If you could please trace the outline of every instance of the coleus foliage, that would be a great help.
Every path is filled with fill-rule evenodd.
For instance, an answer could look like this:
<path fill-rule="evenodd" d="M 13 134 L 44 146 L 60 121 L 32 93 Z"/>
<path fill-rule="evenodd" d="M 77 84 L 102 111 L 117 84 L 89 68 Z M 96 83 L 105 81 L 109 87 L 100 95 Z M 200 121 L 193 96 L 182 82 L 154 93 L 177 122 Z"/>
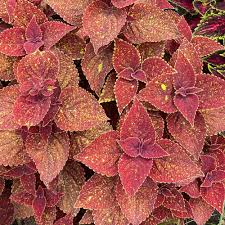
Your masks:
<path fill-rule="evenodd" d="M 225 194 L 225 140 L 223 132 L 225 128 L 225 82 L 222 70 L 224 50 L 224 46 L 211 37 L 219 39 L 224 35 L 223 25 L 215 27 L 215 21 L 223 21 L 223 5 L 211 2 L 193 1 L 141 0 L 64 0 L 0 0 L 0 85 L 0 212 L 1 220 L 4 225 L 11 225 L 15 219 L 22 220 L 29 217 L 33 218 L 37 224 L 59 225 L 86 224 L 107 225 L 156 225 L 163 222 L 174 223 L 182 223 L 191 218 L 199 225 L 204 225 L 215 209 L 223 214 Z M 185 17 L 174 12 L 180 7 L 189 13 L 196 11 L 203 16 L 201 21 L 193 33 Z"/>

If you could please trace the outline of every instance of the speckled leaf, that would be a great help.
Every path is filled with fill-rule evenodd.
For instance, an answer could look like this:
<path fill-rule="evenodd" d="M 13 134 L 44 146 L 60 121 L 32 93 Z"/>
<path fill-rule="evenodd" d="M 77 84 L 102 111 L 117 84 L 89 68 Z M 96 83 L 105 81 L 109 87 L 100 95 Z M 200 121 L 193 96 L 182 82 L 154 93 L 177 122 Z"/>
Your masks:
<path fill-rule="evenodd" d="M 19 219 L 20 220 L 32 217 L 33 215 L 33 209 L 29 206 L 24 205 L 13 202 L 12 201 L 14 208 L 14 215 L 15 219 Z"/>
<path fill-rule="evenodd" d="M 150 118 L 147 112 L 142 104 L 136 99 L 135 100 L 124 121 L 120 131 L 120 139 L 124 140 L 130 137 L 136 137 L 143 141 L 148 140 L 152 140 L 153 144 L 155 140 L 155 131 Z"/>
<path fill-rule="evenodd" d="M 218 42 L 206 37 L 202 36 L 196 36 L 194 37 L 193 37 L 191 42 L 194 44 L 195 48 L 199 55 L 203 57 L 205 56 L 213 53 L 220 50 L 224 50 L 225 48 L 224 46 L 223 46 Z"/>
<path fill-rule="evenodd" d="M 47 185 L 57 176 L 64 166 L 68 158 L 69 152 L 69 141 L 68 137 L 66 133 L 57 133 L 51 136 L 50 136 L 49 140 L 45 140 L 40 137 L 42 136 L 38 134 L 34 134 L 27 137 L 26 144 L 26 150 L 35 163 L 39 173 L 40 173 L 40 177 L 43 182 Z"/>
<path fill-rule="evenodd" d="M 114 87 L 116 80 L 116 73 L 113 71 L 109 73 L 107 77 L 101 92 L 99 98 L 99 103 L 115 101 Z"/>
<path fill-rule="evenodd" d="M 118 78 L 116 81 L 114 88 L 114 93 L 116 98 L 117 104 L 118 109 L 119 113 L 122 113 L 123 109 L 133 100 L 137 92 L 138 88 L 138 83 L 136 80 L 130 81 L 126 80 L 122 78 Z"/>
<path fill-rule="evenodd" d="M 26 153 L 24 151 L 24 146 L 23 141 L 21 136 L 14 131 L 0 131 L 0 139 L 1 143 L 0 150 L 0 165 L 10 166 L 14 166 L 19 165 L 25 163 L 28 158 Z M 9 153 L 10 151 L 10 155 Z"/>
<path fill-rule="evenodd" d="M 125 69 L 128 68 L 132 68 L 134 71 L 137 70 L 140 65 L 141 61 L 141 59 L 140 54 L 137 48 L 131 44 L 121 39 L 116 39 L 115 44 L 113 56 L 113 64 L 114 68 L 118 74 L 119 73 L 121 72 Z"/>
<path fill-rule="evenodd" d="M 46 199 L 44 193 L 44 189 L 40 186 L 39 186 L 36 192 L 36 195 L 32 203 L 32 207 L 34 211 L 34 215 L 36 220 L 39 221 L 40 221 L 45 209 L 46 205 Z"/>
<path fill-rule="evenodd" d="M 141 44 L 137 47 L 140 53 L 142 60 L 144 60 L 150 57 L 160 57 L 160 58 L 164 56 L 165 44 L 165 42 L 163 41 L 159 42 L 146 42 Z"/>
<path fill-rule="evenodd" d="M 129 223 L 121 211 L 120 207 L 118 206 L 114 206 L 114 207 L 109 209 L 95 210 L 93 212 L 94 221 L 96 225 L 110 225 L 114 224 L 119 225 L 128 225 Z"/>
<path fill-rule="evenodd" d="M 158 192 L 156 183 L 153 182 L 148 178 L 143 184 L 139 190 L 138 190 L 134 196 L 129 196 L 125 191 L 123 188 L 122 184 L 119 182 L 116 187 L 116 192 L 117 200 L 123 213 L 131 224 L 132 223 L 134 225 L 138 225 L 148 217 L 151 213 L 153 211 L 154 205 L 156 198 Z"/>
<path fill-rule="evenodd" d="M 173 183 L 175 183 L 187 180 L 193 180 L 198 177 L 203 175 L 199 166 L 193 161 L 191 159 L 179 145 L 169 140 L 162 140 L 157 143 L 161 145 L 162 149 L 163 148 L 171 155 L 162 159 L 155 159 L 153 165 L 150 175 L 150 177 L 154 180 L 158 182 Z"/>
<path fill-rule="evenodd" d="M 130 10 L 128 15 L 131 19 L 124 33 L 127 38 L 134 43 L 153 42 L 157 42 L 165 40 L 169 40 L 174 39 L 178 37 L 178 32 L 176 26 L 170 18 L 168 14 L 156 6 L 151 4 L 139 3 L 133 6 Z"/>
<path fill-rule="evenodd" d="M 149 114 L 150 117 L 154 128 L 156 133 L 156 139 L 159 139 L 163 137 L 164 131 L 164 122 L 165 124 L 164 120 L 158 112 L 150 111 Z"/>
<path fill-rule="evenodd" d="M 44 48 L 45 49 L 49 49 L 58 42 L 61 38 L 74 29 L 74 27 L 61 22 L 55 21 L 49 21 L 44 23 L 40 25 L 40 27 L 43 34 Z"/>
<path fill-rule="evenodd" d="M 141 158 L 142 157 L 133 158 L 125 154 L 123 154 L 120 159 L 118 163 L 118 170 L 121 182 L 125 190 L 128 195 L 134 195 L 138 190 L 146 179 L 152 167 L 152 160 Z"/>
<path fill-rule="evenodd" d="M 51 100 L 50 98 L 45 99 L 42 101 L 34 102 L 30 102 L 30 101 L 26 99 L 27 98 L 22 96 L 16 99 L 13 110 L 14 116 L 16 123 L 20 125 L 21 126 L 28 126 L 28 127 L 37 125 L 38 124 L 43 120 L 47 113 L 50 108 Z"/>
<path fill-rule="evenodd" d="M 173 81 L 173 74 L 160 74 L 162 75 L 158 76 L 149 82 L 147 86 L 142 90 L 140 92 L 138 95 L 138 99 L 142 101 L 144 101 L 150 103 L 157 108 L 165 112 L 170 113 L 176 112 L 177 110 L 173 102 L 172 98 L 174 93 L 172 79 Z"/>
<path fill-rule="evenodd" d="M 23 46 L 25 42 L 25 30 L 22 28 L 9 28 L 11 29 L 6 29 L 2 32 L 0 34 L 0 52 L 9 56 L 24 56 L 26 53 L 23 47 Z"/>
<path fill-rule="evenodd" d="M 83 13 L 84 10 L 89 3 L 91 1 L 87 0 L 80 0 L 76 1 L 72 0 L 67 0 L 63 1 L 59 0 L 47 0 L 46 3 L 52 7 L 57 14 L 61 17 L 67 22 L 73 25 L 79 25 L 81 22 L 81 17 Z"/>
<path fill-rule="evenodd" d="M 73 216 L 70 214 L 68 214 L 63 217 L 54 222 L 54 225 L 73 225 Z"/>
<path fill-rule="evenodd" d="M 25 191 L 35 196 L 36 184 L 36 178 L 34 173 L 30 174 L 24 174 L 20 179 L 21 184 L 24 189 L 24 191 Z"/>
<path fill-rule="evenodd" d="M 180 192 L 184 192 L 190 196 L 192 198 L 196 198 L 200 197 L 200 188 L 197 180 L 194 180 L 194 181 L 186 185 L 181 187 L 179 190 Z"/>
<path fill-rule="evenodd" d="M 75 204 L 75 207 L 79 208 L 81 207 L 87 209 L 93 209 L 97 210 L 111 208 L 115 206 L 115 196 L 114 192 L 115 180 L 114 178 L 109 178 L 99 175 L 95 174 L 86 182 L 82 188 L 78 198 Z"/>
<path fill-rule="evenodd" d="M 205 188 L 203 187 L 200 189 L 202 198 L 210 205 L 214 208 L 220 213 L 222 214 L 224 204 L 225 194 L 225 189 L 223 184 L 221 183 L 215 183 L 210 187 Z"/>
<path fill-rule="evenodd" d="M 91 89 L 95 91 L 98 96 L 104 84 L 105 79 L 107 75 L 112 69 L 113 68 L 112 63 L 112 50 L 111 48 L 107 48 L 102 51 L 98 54 L 96 55 L 94 51 L 94 49 L 91 43 L 88 43 L 86 47 L 84 56 L 82 60 L 82 69 L 84 73 L 84 74 L 88 81 L 90 85 Z"/>
<path fill-rule="evenodd" d="M 181 16 L 178 23 L 177 24 L 178 29 L 182 37 L 179 40 L 178 38 L 178 42 L 184 38 L 185 38 L 189 41 L 191 41 L 192 37 L 192 31 L 187 21 L 184 16 Z"/>
<path fill-rule="evenodd" d="M 79 82 L 79 74 L 77 69 L 75 66 L 73 61 L 69 56 L 58 50 L 54 50 L 54 52 L 58 58 L 59 62 L 59 72 L 57 78 L 60 88 L 63 89 L 69 86 L 78 86 Z"/>
<path fill-rule="evenodd" d="M 212 75 L 204 75 L 200 74 L 197 76 L 196 87 L 202 88 L 203 90 L 202 92 L 198 93 L 199 101 L 199 110 L 202 109 L 211 109 L 218 108 L 224 106 L 225 106 L 225 99 L 224 95 L 225 85 L 225 81 Z"/>
<path fill-rule="evenodd" d="M 90 94 L 84 90 L 80 88 L 71 87 L 67 87 L 61 92 L 60 101 L 62 102 L 62 106 L 57 114 L 55 119 L 57 126 L 63 130 L 76 131 L 83 131 L 95 127 L 99 124 L 107 120 L 107 118 L 102 108 L 94 97 Z"/>
<path fill-rule="evenodd" d="M 201 152 L 203 148 L 204 143 L 206 134 L 206 128 L 204 119 L 202 115 L 201 114 L 197 114 L 195 118 L 195 121 L 194 126 L 191 126 L 180 113 L 173 113 L 175 114 L 170 114 L 167 119 L 167 124 L 169 131 L 177 142 L 190 154 L 196 159 L 198 159 Z"/>
<path fill-rule="evenodd" d="M 162 73 L 167 73 L 169 74 L 177 72 L 166 62 L 166 61 L 161 58 L 157 57 L 150 57 L 143 61 L 142 66 L 142 70 L 146 73 L 146 77 L 148 82 L 160 75 L 164 74 Z"/>
<path fill-rule="evenodd" d="M 111 0 L 112 4 L 116 7 L 119 8 L 123 8 L 132 4 L 137 0 Z"/>
<path fill-rule="evenodd" d="M 76 160 L 80 161 L 93 170 L 98 173 L 108 176 L 113 176 L 117 174 L 117 162 L 121 154 L 119 147 L 116 141 L 118 138 L 119 140 L 119 135 L 116 131 L 112 131 L 101 135 L 85 148 L 82 151 L 82 152 L 74 157 Z"/>
<path fill-rule="evenodd" d="M 17 27 L 23 27 L 25 28 L 29 23 L 33 16 L 35 15 L 38 25 L 48 20 L 45 14 L 33 4 L 30 2 L 26 0 L 17 0 L 17 2 L 16 6 L 14 10 L 14 20 L 13 25 Z"/>
<path fill-rule="evenodd" d="M 201 21 L 195 29 L 195 30 L 194 34 L 197 35 L 207 36 L 212 38 L 221 37 L 224 35 L 225 26 L 224 25 L 225 18 L 225 14 L 220 12 L 218 13 L 212 13 L 204 16 Z"/>
<path fill-rule="evenodd" d="M 201 113 L 203 116 L 206 124 L 207 132 L 208 135 L 211 136 L 220 132 L 224 131 L 225 129 L 225 107 L 221 108 L 220 108 L 209 110 L 202 110 Z"/>
<path fill-rule="evenodd" d="M 195 222 L 199 225 L 204 225 L 210 217 L 212 214 L 214 210 L 213 207 L 212 207 L 208 204 L 200 197 L 201 198 L 193 199 L 193 198 L 189 201 L 193 215 L 193 218 Z"/>
<path fill-rule="evenodd" d="M 80 224 L 93 224 L 94 223 L 93 214 L 92 216 L 92 211 L 88 210 L 86 210 L 86 211 L 81 220 L 80 219 Z"/>
<path fill-rule="evenodd" d="M 95 53 L 97 53 L 100 47 L 104 46 L 110 43 L 115 38 L 116 38 L 119 33 L 121 29 L 125 24 L 126 20 L 126 11 L 122 9 L 118 9 L 113 7 L 111 7 L 104 2 L 100 0 L 96 0 L 94 1 L 88 5 L 83 16 L 83 26 L 86 33 L 89 36 L 94 47 Z"/>
<path fill-rule="evenodd" d="M 85 182 L 84 171 L 80 164 L 76 162 L 72 161 L 68 161 L 66 165 L 59 175 L 58 180 L 57 191 L 62 193 L 64 194 L 58 204 L 58 206 L 63 212 L 68 214 L 71 213 L 75 216 L 79 211 L 79 209 L 74 208 L 74 204 L 76 201 L 82 186 Z"/>
<path fill-rule="evenodd" d="M 6 87 L 0 90 L 0 106 L 1 104 L 0 111 L 0 129 L 3 130 L 13 130 L 19 128 L 19 126 L 16 122 L 14 118 L 13 111 L 14 104 L 19 94 L 19 89 L 18 85 L 13 86 L 7 87 Z"/>
<path fill-rule="evenodd" d="M 52 225 L 54 222 L 56 218 L 56 207 L 48 207 L 48 208 L 46 207 L 42 217 L 41 220 L 42 221 L 39 221 L 37 225 Z"/>
<path fill-rule="evenodd" d="M 4 54 L 0 53 L 0 79 L 3 80 L 14 80 L 15 78 L 14 74 L 13 73 L 13 65 L 16 60 L 16 58 L 14 57 L 10 57 Z"/>
<path fill-rule="evenodd" d="M 13 205 L 7 198 L 3 198 L 3 196 L 0 196 L 0 209 L 1 223 L 5 225 L 11 225 L 13 223 L 14 217 L 14 210 Z"/>
<path fill-rule="evenodd" d="M 28 81 L 32 77 L 41 79 L 40 78 L 45 79 L 43 78 L 55 79 L 58 73 L 59 67 L 59 63 L 57 58 L 53 52 L 49 51 L 37 51 L 33 53 L 28 55 L 21 59 L 17 65 L 16 72 L 16 77 L 19 83 L 22 83 Z"/>

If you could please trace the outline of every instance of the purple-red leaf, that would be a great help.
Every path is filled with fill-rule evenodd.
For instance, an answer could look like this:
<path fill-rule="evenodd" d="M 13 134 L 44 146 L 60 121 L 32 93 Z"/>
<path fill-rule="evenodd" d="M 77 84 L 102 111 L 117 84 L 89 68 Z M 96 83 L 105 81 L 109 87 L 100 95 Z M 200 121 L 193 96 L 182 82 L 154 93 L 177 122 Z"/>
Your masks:
<path fill-rule="evenodd" d="M 123 8 L 132 4 L 137 0 L 111 0 L 112 4 L 116 7 L 119 8 Z"/>
<path fill-rule="evenodd" d="M 61 91 L 60 101 L 63 103 L 55 119 L 57 126 L 62 129 L 68 131 L 83 131 L 95 127 L 101 123 L 107 120 L 107 118 L 101 106 L 94 97 L 86 91 L 80 88 L 68 87 Z"/>
<path fill-rule="evenodd" d="M 85 32 L 90 38 L 92 43 L 94 47 L 95 53 L 97 53 L 100 47 L 104 46 L 108 44 L 116 38 L 119 33 L 121 29 L 125 24 L 126 20 L 126 11 L 122 9 L 118 9 L 110 6 L 108 5 L 104 2 L 100 0 L 95 0 L 87 6 L 83 16 L 83 24 Z"/>
<path fill-rule="evenodd" d="M 103 134 L 97 138 L 90 144 L 85 148 L 82 151 L 82 152 L 74 157 L 75 159 L 80 161 L 96 172 L 107 176 L 113 176 L 117 174 L 118 172 L 117 166 L 117 162 L 120 156 L 121 155 L 120 150 L 116 141 L 119 137 L 118 133 L 115 131 L 111 131 L 104 134 Z"/>
<path fill-rule="evenodd" d="M 80 207 L 88 209 L 93 209 L 97 210 L 111 208 L 115 206 L 115 196 L 114 192 L 115 180 L 114 178 L 109 178 L 99 175 L 95 174 L 86 182 L 82 188 L 78 198 L 75 204 L 75 207 Z"/>
<path fill-rule="evenodd" d="M 128 220 L 128 221 L 134 225 L 138 225 L 143 221 L 150 215 L 153 210 L 158 191 L 157 192 L 157 187 L 156 183 L 155 183 L 148 178 L 134 196 L 130 196 L 127 194 L 123 188 L 122 184 L 119 181 L 116 188 L 116 192 L 117 200 L 119 204 L 122 211 Z"/>

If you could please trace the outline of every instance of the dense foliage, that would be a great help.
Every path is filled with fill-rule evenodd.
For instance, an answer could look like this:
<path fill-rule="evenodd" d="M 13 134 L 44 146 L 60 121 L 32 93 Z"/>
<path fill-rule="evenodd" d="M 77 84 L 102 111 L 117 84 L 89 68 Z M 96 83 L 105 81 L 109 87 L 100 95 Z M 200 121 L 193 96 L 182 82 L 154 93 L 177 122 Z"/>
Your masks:
<path fill-rule="evenodd" d="M 0 224 L 7 225 L 33 218 L 38 225 L 61 225 L 84 224 L 109 225 L 131 225 L 184 224 L 191 219 L 199 225 L 204 225 L 215 211 L 223 215 L 225 192 L 225 93 L 225 48 L 223 43 L 225 36 L 225 5 L 223 1 L 200 0 L 190 1 L 170 0 L 0 0 L 0 196 Z"/>

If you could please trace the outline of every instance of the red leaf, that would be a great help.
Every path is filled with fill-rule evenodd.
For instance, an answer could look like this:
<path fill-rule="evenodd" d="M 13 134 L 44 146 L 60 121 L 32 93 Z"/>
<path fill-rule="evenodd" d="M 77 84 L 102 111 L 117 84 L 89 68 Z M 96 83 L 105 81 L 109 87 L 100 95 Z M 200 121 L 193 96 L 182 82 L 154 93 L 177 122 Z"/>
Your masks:
<path fill-rule="evenodd" d="M 25 42 L 25 30 L 22 28 L 9 28 L 11 29 L 6 29 L 0 33 L 0 52 L 9 56 L 24 56 L 26 53 L 23 47 L 23 46 Z"/>
<path fill-rule="evenodd" d="M 72 213 L 74 217 L 79 211 L 79 209 L 75 208 L 74 205 L 77 199 L 82 186 L 85 182 L 85 176 L 84 170 L 81 166 L 81 165 L 74 161 L 68 161 L 66 165 L 59 175 L 58 180 L 57 191 L 62 193 L 64 194 L 58 204 L 58 206 L 63 212 L 68 214 Z"/>
<path fill-rule="evenodd" d="M 184 16 L 181 16 L 181 17 L 177 25 L 178 27 L 178 29 L 181 35 L 189 41 L 193 40 L 192 39 L 192 31 L 189 25 Z"/>
<path fill-rule="evenodd" d="M 213 183 L 222 182 L 224 181 L 225 177 L 225 171 L 223 170 L 222 170 L 216 169 L 218 170 L 214 170 L 208 173 L 207 174 L 205 178 L 203 184 L 202 182 L 201 187 L 211 187 Z"/>
<path fill-rule="evenodd" d="M 24 146 L 23 141 L 20 135 L 14 131 L 0 131 L 0 140 L 1 144 L 0 149 L 0 165 L 9 166 L 15 166 L 26 163 L 27 159 L 28 161 L 28 157 L 27 155 L 24 151 Z M 10 151 L 10 155 L 9 153 Z"/>
<path fill-rule="evenodd" d="M 97 138 L 90 144 L 85 148 L 82 151 L 82 152 L 74 157 L 75 159 L 80 161 L 96 172 L 107 176 L 115 176 L 118 172 L 117 166 L 117 162 L 121 154 L 118 146 L 116 140 L 120 138 L 119 137 L 118 133 L 115 131 L 111 131 L 104 134 L 103 134 Z"/>
<path fill-rule="evenodd" d="M 215 183 L 210 187 L 206 187 L 208 188 L 201 187 L 200 192 L 201 190 L 201 195 L 203 199 L 204 200 L 211 206 L 217 210 L 218 212 L 222 214 L 224 204 L 225 194 L 225 189 L 223 184 L 221 183 Z"/>
<path fill-rule="evenodd" d="M 188 180 L 193 180 L 198 177 L 203 176 L 203 174 L 201 170 L 197 164 L 193 161 L 191 159 L 179 145 L 169 140 L 164 139 L 166 140 L 161 140 L 157 143 L 171 155 L 160 159 L 154 159 L 154 161 L 150 176 L 153 180 L 157 182 L 170 183 L 176 183 Z"/>
<path fill-rule="evenodd" d="M 75 204 L 75 207 L 80 208 L 100 210 L 101 209 L 105 209 L 114 207 L 115 201 L 115 196 L 114 192 L 115 180 L 112 178 L 103 177 L 103 176 L 95 174 L 86 182 L 82 188 L 78 198 Z"/>
<path fill-rule="evenodd" d="M 25 191 L 35 196 L 36 188 L 36 178 L 34 173 L 32 174 L 24 174 L 20 179 L 21 185 L 23 186 L 24 190 Z"/>
<path fill-rule="evenodd" d="M 0 90 L 0 106 L 1 104 L 0 111 L 0 129 L 3 130 L 13 130 L 19 128 L 19 126 L 16 122 L 14 118 L 13 111 L 14 104 L 19 94 L 19 89 L 18 85 L 13 85 L 15 86 L 6 87 Z"/>
<path fill-rule="evenodd" d="M 156 133 L 156 139 L 159 139 L 163 137 L 164 131 L 164 120 L 158 112 L 151 111 L 149 114 L 150 117 L 154 128 Z"/>
<path fill-rule="evenodd" d="M 57 205 L 64 194 L 60 192 L 53 191 L 49 189 L 46 188 L 44 189 L 46 201 L 46 207 L 53 207 Z"/>
<path fill-rule="evenodd" d="M 121 39 L 116 39 L 115 44 L 115 46 L 113 56 L 113 64 L 114 68 L 118 74 L 119 73 L 123 71 L 123 70 L 127 68 L 131 68 L 135 71 L 137 70 L 140 65 L 141 61 L 141 57 L 139 52 L 137 48 L 131 44 Z"/>
<path fill-rule="evenodd" d="M 80 219 L 80 224 L 93 224 L 94 222 L 93 215 L 92 217 L 92 212 L 90 210 L 86 210 L 86 211 L 81 220 Z"/>
<path fill-rule="evenodd" d="M 42 216 L 41 220 L 39 222 L 38 220 L 38 225 L 40 224 L 41 225 L 52 225 L 56 219 L 56 207 L 46 208 L 48 207 L 46 207 Z"/>
<path fill-rule="evenodd" d="M 34 196 L 31 194 L 25 191 L 18 191 L 20 192 L 13 193 L 10 197 L 10 199 L 18 204 L 20 204 L 25 205 L 30 207 L 31 205 L 32 207 L 32 203 L 34 199 Z"/>
<path fill-rule="evenodd" d="M 157 185 L 148 178 L 134 196 L 130 196 L 125 192 L 121 183 L 119 182 L 117 185 L 116 190 L 117 200 L 123 213 L 131 224 L 135 225 L 139 225 L 143 221 L 150 215 L 153 210 L 157 194 Z"/>
<path fill-rule="evenodd" d="M 170 73 L 175 73 L 175 71 L 166 61 L 161 58 L 157 57 L 152 57 L 144 60 L 142 64 L 142 70 L 146 73 L 146 77 L 148 82 L 160 75 L 164 74 L 165 73 L 172 74 Z"/>
<path fill-rule="evenodd" d="M 137 92 L 138 88 L 138 83 L 136 80 L 130 81 L 126 80 L 122 78 L 118 78 L 116 81 L 114 88 L 114 93 L 116 98 L 117 104 L 118 109 L 119 113 L 122 113 L 123 109 L 132 101 Z"/>
<path fill-rule="evenodd" d="M 49 51 L 37 51 L 33 53 L 26 56 L 20 60 L 17 66 L 16 71 L 16 77 L 19 83 L 23 83 L 30 80 L 32 78 L 45 79 L 49 78 L 50 79 L 55 79 L 57 76 L 59 69 L 59 64 L 58 60 L 53 52 Z"/>
<path fill-rule="evenodd" d="M 34 211 L 35 219 L 38 221 L 40 221 L 45 209 L 46 205 L 46 199 L 44 193 L 44 189 L 40 186 L 39 186 L 36 192 L 36 196 L 33 201 L 32 206 Z"/>
<path fill-rule="evenodd" d="M 126 11 L 122 9 L 117 9 L 113 7 L 108 6 L 106 3 L 100 0 L 95 0 L 87 6 L 83 16 L 83 26 L 86 34 L 89 36 L 94 47 L 95 53 L 97 53 L 100 47 L 107 45 L 115 38 L 116 38 L 119 33 L 121 29 L 125 24 L 126 20 Z"/>
<path fill-rule="evenodd" d="M 132 4 L 137 0 L 111 0 L 112 4 L 116 7 L 119 8 L 123 8 Z"/>
<path fill-rule="evenodd" d="M 44 48 L 48 50 L 49 49 L 57 43 L 61 38 L 74 29 L 74 27 L 61 22 L 53 21 L 48 21 L 44 23 L 40 25 L 40 27 L 43 34 Z"/>
<path fill-rule="evenodd" d="M 214 209 L 209 205 L 201 198 L 193 199 L 193 198 L 189 201 L 193 215 L 193 218 L 198 225 L 204 225 L 213 213 Z"/>
<path fill-rule="evenodd" d="M 200 188 L 197 180 L 194 180 L 194 181 L 185 186 L 181 187 L 179 190 L 180 192 L 184 192 L 190 196 L 192 198 L 196 198 L 200 197 Z"/>
<path fill-rule="evenodd" d="M 17 27 L 27 27 L 27 26 L 33 17 L 34 16 L 35 16 L 38 24 L 41 24 L 48 20 L 47 19 L 47 18 L 43 11 L 42 11 L 33 4 L 30 2 L 26 0 L 17 0 L 17 3 L 15 7 L 14 14 L 14 20 L 13 25 Z"/>
<path fill-rule="evenodd" d="M 203 115 L 206 125 L 207 131 L 207 135 L 210 136 L 214 135 L 225 130 L 225 107 L 221 108 L 220 108 L 209 110 L 202 110 L 201 113 Z"/>
<path fill-rule="evenodd" d="M 130 10 L 128 15 L 131 18 L 124 33 L 127 38 L 134 43 L 153 42 L 158 42 L 164 40 L 169 40 L 178 38 L 178 33 L 176 25 L 172 22 L 168 14 L 156 6 L 152 4 L 136 3 Z"/>
<path fill-rule="evenodd" d="M 73 25 L 77 25 L 81 24 L 81 17 L 85 8 L 91 2 L 88 0 L 79 0 L 75 1 L 71 0 L 67 0 L 63 1 L 59 0 L 47 0 L 46 3 L 52 7 L 50 8 L 53 8 L 55 12 L 67 22 Z"/>
<path fill-rule="evenodd" d="M 91 89 L 95 91 L 98 96 L 104 84 L 107 74 L 113 69 L 112 62 L 112 50 L 109 48 L 105 49 L 98 54 L 95 54 L 94 49 L 91 43 L 87 44 L 84 56 L 82 60 L 82 69 L 90 85 Z"/>
<path fill-rule="evenodd" d="M 155 78 L 150 81 L 144 89 L 140 91 L 138 95 L 138 99 L 141 101 L 145 101 L 150 103 L 156 107 L 157 108 L 167 113 L 172 113 L 177 111 L 177 110 L 173 102 L 173 91 L 174 93 L 172 80 L 173 78 L 173 74 L 161 74 Z"/>
<path fill-rule="evenodd" d="M 96 225 L 110 225 L 114 224 L 119 225 L 125 225 L 129 224 L 129 223 L 121 211 L 120 207 L 118 206 L 114 206 L 114 207 L 109 209 L 95 210 L 93 211 L 94 221 Z"/>
<path fill-rule="evenodd" d="M 67 214 L 67 215 L 61 218 L 55 222 L 54 221 L 54 225 L 73 225 L 73 216 L 71 214 Z"/>
<path fill-rule="evenodd" d="M 0 211 L 1 223 L 5 225 L 11 225 L 13 223 L 14 217 L 14 209 L 13 205 L 8 199 L 4 199 L 2 195 L 0 198 Z"/>
<path fill-rule="evenodd" d="M 146 179 L 152 167 L 152 160 L 141 158 L 142 157 L 133 158 L 125 154 L 123 154 L 118 163 L 118 170 L 121 181 L 122 184 L 125 190 L 128 195 L 134 195 L 138 190 Z"/>
<path fill-rule="evenodd" d="M 26 150 L 35 163 L 38 171 L 40 173 L 40 177 L 43 182 L 48 186 L 49 183 L 57 176 L 64 166 L 68 158 L 69 152 L 69 139 L 66 133 L 57 133 L 49 137 L 49 140 L 45 140 L 41 138 L 41 135 L 37 134 L 30 135 L 27 137 L 26 144 Z"/>
<path fill-rule="evenodd" d="M 167 119 L 167 124 L 169 131 L 177 142 L 189 153 L 196 159 L 198 159 L 201 152 L 203 148 L 204 143 L 206 134 L 206 131 L 204 119 L 200 114 L 196 114 L 194 126 L 191 126 L 180 113 L 173 113 L 175 114 L 170 114 Z"/>
<path fill-rule="evenodd" d="M 223 46 L 218 42 L 211 39 L 207 37 L 201 36 L 197 36 L 193 37 L 193 38 L 191 42 L 194 44 L 196 50 L 200 56 L 204 57 L 205 56 L 213 53 L 220 50 L 224 50 L 224 46 Z"/>
<path fill-rule="evenodd" d="M 221 107 L 225 105 L 225 99 L 223 95 L 224 95 L 225 85 L 225 81 L 212 75 L 205 75 L 199 74 L 197 77 L 197 79 L 196 86 L 204 90 L 198 94 L 199 100 L 199 109 L 212 109 Z"/>
<path fill-rule="evenodd" d="M 83 131 L 95 127 L 101 123 L 107 120 L 107 118 L 102 108 L 94 97 L 86 91 L 80 88 L 68 87 L 61 91 L 60 101 L 62 102 L 62 106 L 57 115 L 55 119 L 57 126 L 63 130 L 76 131 Z"/>
<path fill-rule="evenodd" d="M 5 187 L 5 180 L 4 179 L 0 177 L 0 196 L 1 196 L 3 191 Z"/>

